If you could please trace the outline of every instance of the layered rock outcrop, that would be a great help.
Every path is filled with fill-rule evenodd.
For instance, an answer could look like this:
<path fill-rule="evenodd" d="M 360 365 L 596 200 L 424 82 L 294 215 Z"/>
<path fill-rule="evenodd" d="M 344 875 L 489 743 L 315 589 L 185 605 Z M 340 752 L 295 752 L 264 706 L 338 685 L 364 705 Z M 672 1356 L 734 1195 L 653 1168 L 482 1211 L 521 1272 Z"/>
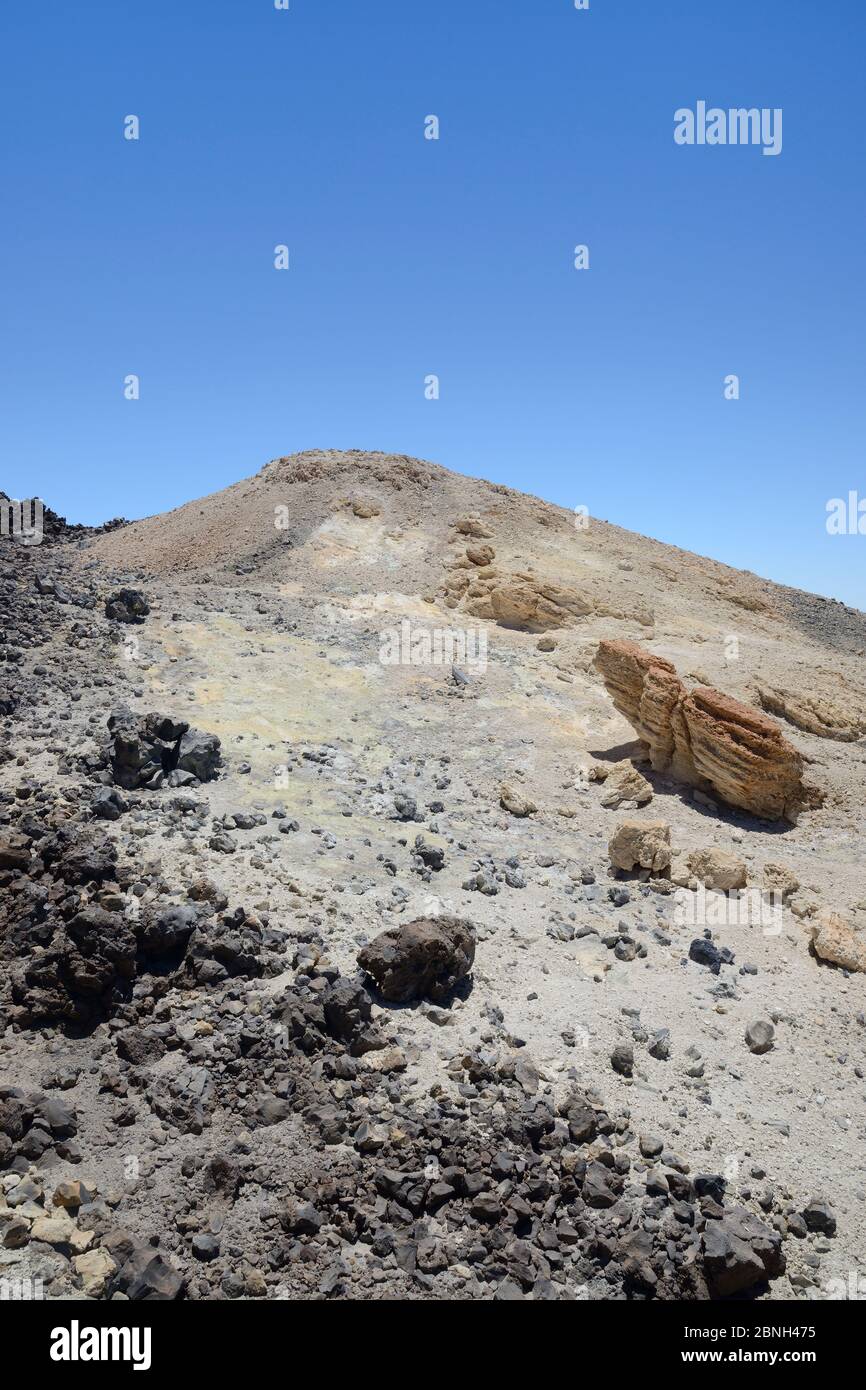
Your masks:
<path fill-rule="evenodd" d="M 594 662 L 618 711 L 627 719 L 647 747 L 652 767 L 690 784 L 715 792 L 723 801 L 766 819 L 795 821 L 801 808 L 818 800 L 817 793 L 802 782 L 803 759 L 771 718 L 708 686 L 688 690 L 678 676 L 673 664 L 630 641 L 601 641 Z"/>
<path fill-rule="evenodd" d="M 642 601 L 625 599 L 621 604 L 600 593 L 591 585 L 581 589 L 561 584 L 532 572 L 500 570 L 494 563 L 497 555 L 492 546 L 470 545 L 454 563 L 444 582 L 442 593 L 445 606 L 459 609 L 474 617 L 492 621 L 506 629 L 536 633 L 573 627 L 592 614 L 634 622 L 647 627 L 653 624 L 653 613 Z"/>
<path fill-rule="evenodd" d="M 567 627 L 593 611 L 593 603 L 575 591 L 522 573 L 500 575 L 490 569 L 488 560 L 480 570 L 477 565 L 484 559 L 478 550 L 475 558 L 469 557 L 466 562 L 470 569 L 457 568 L 446 580 L 446 606 L 460 607 L 472 616 L 491 620 L 506 628 L 537 633 Z"/>
<path fill-rule="evenodd" d="M 797 727 L 818 737 L 844 742 L 854 742 L 866 734 L 866 704 L 859 693 L 848 688 L 835 699 L 816 691 L 796 691 L 755 683 L 756 694 L 763 710 L 771 714 L 784 718 Z"/>

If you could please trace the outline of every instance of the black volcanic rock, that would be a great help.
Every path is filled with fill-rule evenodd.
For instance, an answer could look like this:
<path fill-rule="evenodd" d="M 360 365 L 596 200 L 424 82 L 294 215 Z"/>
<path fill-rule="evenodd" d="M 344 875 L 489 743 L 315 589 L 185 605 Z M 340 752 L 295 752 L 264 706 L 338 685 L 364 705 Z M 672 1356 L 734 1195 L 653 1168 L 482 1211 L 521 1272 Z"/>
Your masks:
<path fill-rule="evenodd" d="M 160 713 L 151 713 L 140 719 L 123 705 L 113 712 L 107 721 L 112 740 L 109 754 L 113 778 L 116 785 L 128 790 L 140 788 L 157 789 L 164 784 L 183 785 L 211 780 L 216 777 L 221 762 L 220 741 L 216 735 L 192 728 L 184 721 L 179 721 Z"/>
<path fill-rule="evenodd" d="M 435 1002 L 447 999 L 461 979 L 471 970 L 475 954 L 475 933 L 471 925 L 455 917 L 443 916 L 434 918 L 422 918 L 383 932 L 359 952 L 358 964 L 375 982 L 383 998 L 391 1002 L 407 1002 L 425 997 Z"/>
<path fill-rule="evenodd" d="M 710 1292 L 715 1297 L 725 1297 L 743 1292 L 782 1273 L 785 1267 L 781 1235 L 764 1224 L 744 1208 L 735 1206 L 719 1220 L 707 1220 L 702 1240 L 704 1270 Z"/>
<path fill-rule="evenodd" d="M 138 590 L 123 588 L 109 596 L 105 605 L 105 616 L 110 619 L 126 623 L 142 623 L 145 617 L 150 611 L 150 606 L 144 594 Z"/>

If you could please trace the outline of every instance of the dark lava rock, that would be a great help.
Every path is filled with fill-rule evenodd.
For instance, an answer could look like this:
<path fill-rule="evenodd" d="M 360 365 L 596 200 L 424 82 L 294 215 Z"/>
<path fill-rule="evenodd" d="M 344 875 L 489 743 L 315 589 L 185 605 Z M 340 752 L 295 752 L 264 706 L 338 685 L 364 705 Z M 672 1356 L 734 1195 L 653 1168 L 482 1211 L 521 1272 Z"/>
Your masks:
<path fill-rule="evenodd" d="M 281 1123 L 288 1118 L 291 1112 L 291 1106 L 287 1100 L 273 1095 L 265 1095 L 258 1098 L 255 1107 L 255 1117 L 258 1123 L 263 1126 L 268 1126 Z"/>
<path fill-rule="evenodd" d="M 598 1121 L 595 1111 L 587 1105 L 577 1100 L 569 1105 L 565 1117 L 568 1123 L 570 1140 L 576 1144 L 591 1143 L 598 1134 Z"/>
<path fill-rule="evenodd" d="M 719 948 L 712 942 L 703 937 L 692 940 L 689 950 L 689 958 L 697 963 L 707 967 L 714 974 L 718 975 L 722 964 L 733 964 L 735 957 L 728 947 Z"/>
<path fill-rule="evenodd" d="M 167 781 L 170 785 L 184 785 L 211 780 L 215 777 L 221 760 L 219 739 L 216 735 L 190 728 L 188 724 L 157 713 L 150 713 L 142 720 L 125 707 L 120 707 L 109 717 L 108 726 L 112 739 L 110 757 L 113 779 L 118 786 L 128 789 L 143 787 L 157 789 Z"/>
<path fill-rule="evenodd" d="M 63 1157 L 70 1155 L 74 1147 L 72 1141 L 78 1130 L 76 1113 L 63 1103 L 40 1092 L 25 1092 L 15 1087 L 1 1086 L 0 1091 L 0 1168 L 14 1166 L 23 1173 L 29 1163 L 40 1160 L 56 1147 Z M 7 1204 L 13 1208 L 37 1194 L 26 1180 L 11 1193 Z"/>
<path fill-rule="evenodd" d="M 286 1231 L 296 1235 L 316 1235 L 323 1225 L 323 1217 L 311 1203 L 297 1204 L 291 1200 L 281 1218 L 281 1223 Z"/>
<path fill-rule="evenodd" d="M 78 828 L 64 827 L 42 841 L 40 848 L 40 856 L 44 864 L 50 868 L 53 876 L 72 886 L 114 878 L 117 864 L 117 852 L 115 846 L 100 832 L 83 832 Z"/>
<path fill-rule="evenodd" d="M 659 1060 L 665 1061 L 669 1060 L 670 1054 L 670 1035 L 668 1029 L 660 1029 L 655 1032 L 650 1041 L 647 1049 L 650 1055 Z"/>
<path fill-rule="evenodd" d="M 785 1266 L 781 1235 L 764 1224 L 744 1208 L 735 1207 L 718 1220 L 707 1220 L 702 1239 L 704 1270 L 711 1296 L 724 1297 L 745 1292 L 761 1282 L 777 1277 L 784 1272 Z"/>
<path fill-rule="evenodd" d="M 254 917 L 240 907 L 225 914 L 218 920 L 200 921 L 190 935 L 185 957 L 186 970 L 201 984 L 213 984 L 234 976 L 258 977 L 265 973 L 277 974 L 284 948 L 284 934 L 268 930 Z M 163 929 L 168 929 L 174 937 L 176 948 L 181 948 L 191 925 L 191 907 L 172 908 L 159 919 Z"/>
<path fill-rule="evenodd" d="M 803 1210 L 802 1216 L 808 1230 L 831 1236 L 835 1234 L 837 1225 L 835 1215 L 831 1207 L 820 1199 L 813 1199 Z"/>
<path fill-rule="evenodd" d="M 358 964 L 373 978 L 384 1000 L 401 1003 L 425 997 L 435 1002 L 446 1000 L 459 982 L 471 970 L 475 953 L 475 934 L 471 925 L 451 916 L 421 919 L 384 931 L 358 953 Z"/>
<path fill-rule="evenodd" d="M 96 793 L 91 803 L 91 810 L 97 818 L 113 821 L 117 820 L 128 808 L 128 803 L 117 788 L 101 787 Z"/>
<path fill-rule="evenodd" d="M 652 1264 L 654 1246 L 653 1235 L 648 1231 L 637 1229 L 627 1233 L 619 1240 L 615 1249 L 615 1258 L 628 1285 L 646 1292 L 652 1292 L 659 1281 Z"/>
<path fill-rule="evenodd" d="M 14 832 L 0 837 L 0 869 L 19 870 L 27 870 L 30 862 L 29 838 Z"/>
<path fill-rule="evenodd" d="M 122 1059 L 136 1066 L 145 1066 L 156 1062 L 165 1054 L 166 1048 L 164 1041 L 152 1030 L 136 1027 L 121 1030 L 116 1036 L 116 1043 L 118 1054 Z"/>
<path fill-rule="evenodd" d="M 105 605 L 105 616 L 110 619 L 127 623 L 141 623 L 150 611 L 149 603 L 141 591 L 124 588 L 109 596 Z"/>
<path fill-rule="evenodd" d="M 209 1261 L 217 1258 L 220 1253 L 220 1242 L 218 1237 L 212 1233 L 205 1232 L 194 1235 L 192 1242 L 192 1254 L 201 1261 Z"/>
<path fill-rule="evenodd" d="M 613 1206 L 617 1201 L 622 1189 L 622 1177 L 599 1162 L 593 1161 L 587 1165 L 582 1191 L 583 1200 L 592 1208 L 605 1208 Z"/>
<path fill-rule="evenodd" d="M 760 1055 L 769 1051 L 773 1046 L 775 1031 L 773 1024 L 764 1018 L 751 1022 L 747 1027 L 745 1033 L 745 1039 L 750 1051 L 755 1054 Z"/>
<path fill-rule="evenodd" d="M 719 1204 L 724 1202 L 726 1187 L 726 1180 L 721 1174 L 712 1174 L 700 1173 L 695 1176 L 694 1183 L 694 1188 L 698 1197 L 706 1197 Z"/>
<path fill-rule="evenodd" d="M 95 1019 L 123 994 L 125 985 L 134 978 L 136 967 L 136 945 L 134 933 L 125 918 L 90 904 L 56 932 L 50 946 L 12 969 L 12 997 L 24 1006 L 32 1020 L 66 1019 L 85 1022 Z"/>
<path fill-rule="evenodd" d="M 348 1044 L 357 1044 L 368 1034 L 372 1013 L 372 1007 L 369 995 L 358 980 L 340 978 L 328 986 L 322 997 L 322 1003 L 326 1030 L 329 1036 Z M 351 1050 L 356 1053 L 367 1049 L 353 1045 Z"/>
<path fill-rule="evenodd" d="M 441 871 L 445 864 L 445 850 L 441 847 L 430 844 L 420 835 L 415 839 L 414 853 L 425 866 L 436 872 Z"/>
<path fill-rule="evenodd" d="M 198 922 L 198 914 L 195 908 L 188 906 L 172 906 L 145 918 L 139 919 L 136 926 L 139 949 L 144 956 L 157 958 L 167 956 L 183 950 Z"/>
<path fill-rule="evenodd" d="M 215 735 L 191 728 L 182 735 L 179 745 L 176 765 L 177 771 L 190 773 L 201 782 L 212 780 L 216 775 L 220 762 L 220 739 Z"/>
<path fill-rule="evenodd" d="M 181 1297 L 184 1286 L 183 1278 L 162 1255 L 151 1247 L 136 1246 L 118 1272 L 115 1278 L 115 1289 L 126 1294 L 131 1301 L 171 1301 Z"/>

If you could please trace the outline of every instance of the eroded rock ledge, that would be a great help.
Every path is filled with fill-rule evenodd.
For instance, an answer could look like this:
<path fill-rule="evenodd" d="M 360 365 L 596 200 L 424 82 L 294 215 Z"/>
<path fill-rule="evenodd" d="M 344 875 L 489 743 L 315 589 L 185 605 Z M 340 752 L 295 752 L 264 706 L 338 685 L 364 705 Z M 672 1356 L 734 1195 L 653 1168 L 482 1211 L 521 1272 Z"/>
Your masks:
<path fill-rule="evenodd" d="M 684 782 L 713 791 L 727 803 L 766 819 L 796 821 L 800 809 L 821 800 L 817 792 L 802 781 L 803 762 L 797 750 L 784 738 L 774 719 L 710 687 L 685 688 L 672 663 L 627 640 L 602 640 L 593 660 L 618 711 L 627 719 L 648 749 L 650 763 L 656 771 L 665 772 Z"/>

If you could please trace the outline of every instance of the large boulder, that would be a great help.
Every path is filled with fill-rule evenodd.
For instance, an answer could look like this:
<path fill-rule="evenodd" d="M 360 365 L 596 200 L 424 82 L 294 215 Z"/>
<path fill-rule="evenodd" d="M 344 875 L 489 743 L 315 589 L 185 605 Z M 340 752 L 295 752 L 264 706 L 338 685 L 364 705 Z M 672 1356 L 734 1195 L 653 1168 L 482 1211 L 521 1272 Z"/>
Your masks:
<path fill-rule="evenodd" d="M 613 868 L 626 872 L 641 868 L 656 874 L 663 874 L 669 869 L 671 862 L 670 827 L 664 821 L 625 820 L 618 826 L 608 845 L 609 860 Z"/>
<path fill-rule="evenodd" d="M 866 972 L 866 940 L 856 934 L 840 914 L 823 909 L 809 925 L 812 949 L 821 960 L 852 972 Z"/>
<path fill-rule="evenodd" d="M 766 715 L 710 687 L 698 687 L 688 692 L 672 663 L 627 640 L 601 641 L 594 662 L 617 709 L 628 721 L 646 745 L 652 768 L 705 790 L 713 791 L 726 802 L 768 820 L 795 820 L 801 808 L 821 800 L 816 790 L 803 784 L 803 762 L 797 750 L 784 738 L 778 725 Z"/>
<path fill-rule="evenodd" d="M 725 892 L 745 888 L 747 884 L 747 869 L 744 861 L 725 850 L 711 846 L 692 851 L 685 859 L 685 866 L 689 875 L 708 888 L 716 891 Z"/>
<path fill-rule="evenodd" d="M 540 632 L 569 626 L 577 619 L 592 613 L 592 604 L 576 592 L 529 575 L 516 574 L 494 586 L 489 595 L 493 617 L 500 626 L 530 632 Z"/>
<path fill-rule="evenodd" d="M 215 735 L 191 728 L 184 732 L 179 742 L 176 766 L 177 770 L 191 774 L 201 782 L 208 781 L 216 777 L 221 758 L 220 753 L 220 739 Z"/>
<path fill-rule="evenodd" d="M 123 707 L 111 714 L 108 720 L 108 728 L 112 737 L 111 758 L 112 773 L 115 784 L 127 790 L 148 786 L 152 788 L 161 785 L 173 755 L 173 745 L 157 736 L 153 716 L 149 716 L 142 722 L 128 708 Z"/>
<path fill-rule="evenodd" d="M 14 966 L 11 973 L 13 1000 L 23 1008 L 25 1016 L 33 1022 L 63 1019 L 90 1024 L 109 1012 L 127 995 L 136 972 L 137 948 L 134 932 L 124 917 L 91 904 L 74 915 L 70 921 L 56 931 L 49 947 L 35 951 L 24 961 Z"/>
<path fill-rule="evenodd" d="M 455 917 L 443 916 L 434 918 L 422 918 L 383 932 L 359 952 L 358 961 L 361 968 L 373 979 L 383 998 L 391 1002 L 403 1003 L 422 998 L 438 1001 L 446 1000 L 472 967 L 475 953 L 475 934 L 471 925 Z"/>
<path fill-rule="evenodd" d="M 777 1277 L 784 1272 L 785 1266 L 781 1235 L 742 1207 L 734 1207 L 719 1220 L 707 1220 L 701 1243 L 704 1273 L 712 1297 L 726 1297 L 745 1292 L 758 1284 Z"/>
<path fill-rule="evenodd" d="M 107 598 L 105 608 L 105 614 L 109 619 L 126 623 L 142 623 L 145 617 L 150 611 L 149 603 L 141 591 L 127 588 L 122 588 Z"/>
<path fill-rule="evenodd" d="M 854 742 L 866 735 L 866 703 L 862 694 L 853 690 L 846 681 L 845 688 L 833 696 L 813 690 L 795 690 L 773 687 L 756 681 L 755 690 L 763 710 L 786 720 L 797 727 L 818 737 L 845 742 Z"/>
<path fill-rule="evenodd" d="M 216 735 L 192 728 L 184 721 L 179 721 L 160 713 L 151 713 L 142 718 L 136 716 L 125 706 L 110 715 L 108 725 L 112 740 L 110 755 L 113 779 L 117 785 L 125 789 L 147 788 L 153 790 L 165 785 L 187 785 L 211 780 L 216 777 L 221 760 L 219 739 Z"/>

